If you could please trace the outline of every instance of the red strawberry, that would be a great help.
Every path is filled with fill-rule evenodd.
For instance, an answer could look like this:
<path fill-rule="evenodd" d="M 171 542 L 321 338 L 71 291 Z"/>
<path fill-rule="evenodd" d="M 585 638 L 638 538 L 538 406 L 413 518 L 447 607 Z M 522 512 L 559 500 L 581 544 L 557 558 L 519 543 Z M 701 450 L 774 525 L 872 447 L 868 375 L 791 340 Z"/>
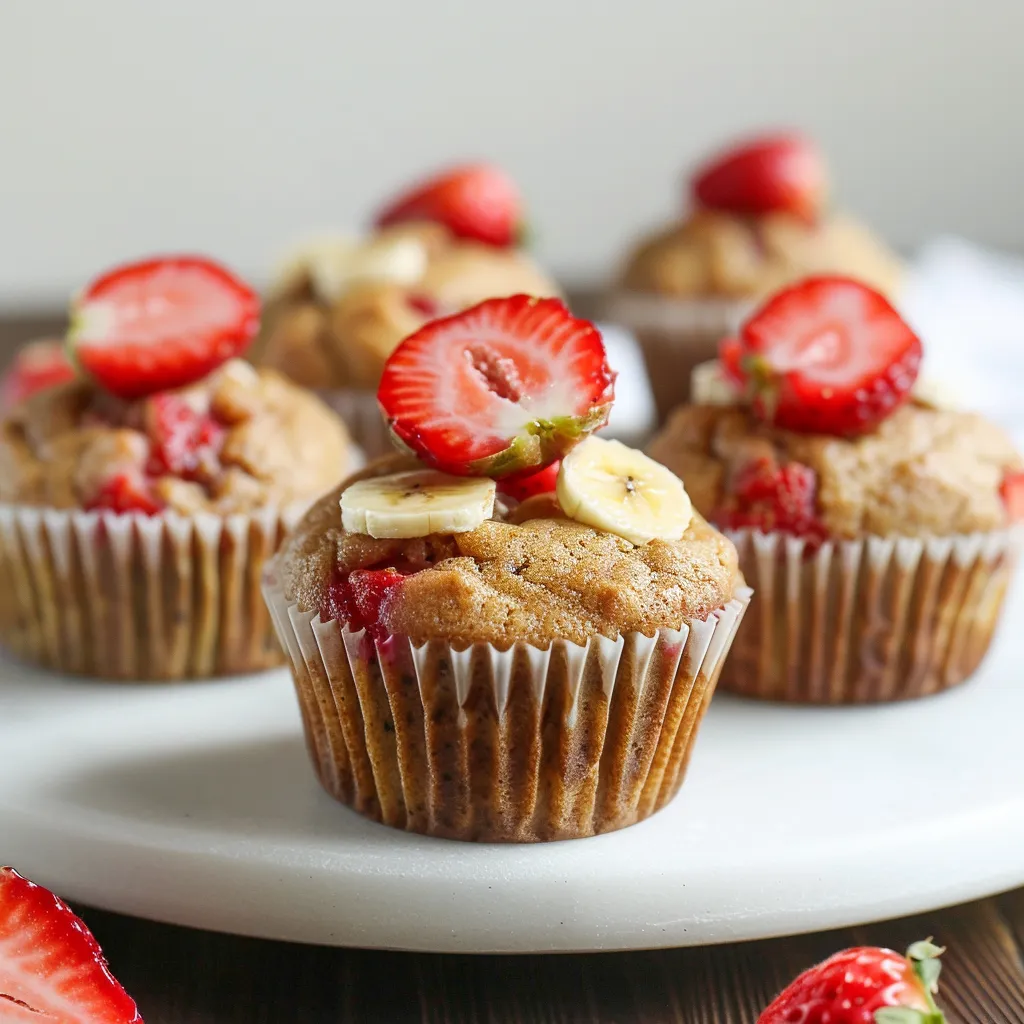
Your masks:
<path fill-rule="evenodd" d="M 561 460 L 557 460 L 539 471 L 502 478 L 497 487 L 499 493 L 513 498 L 521 502 L 536 495 L 555 492 L 557 479 Z"/>
<path fill-rule="evenodd" d="M 757 310 L 741 329 L 740 369 L 747 389 L 753 391 L 753 409 L 762 420 L 790 430 L 844 436 L 868 433 L 907 399 L 917 376 L 922 355 L 921 342 L 888 301 L 876 291 L 852 279 L 833 276 L 811 277 L 780 291 Z"/>
<path fill-rule="evenodd" d="M 699 205 L 744 215 L 755 216 L 775 211 L 787 212 L 811 222 L 816 220 L 821 211 L 827 191 L 827 172 L 823 158 L 817 148 L 805 138 L 794 134 L 778 134 L 750 140 L 719 154 L 698 169 L 691 181 L 692 194 Z"/>
<path fill-rule="evenodd" d="M 254 292 L 225 268 L 205 258 L 182 256 L 153 259 L 117 267 L 93 281 L 73 305 L 69 344 L 78 363 L 106 389 L 124 398 L 134 398 L 193 383 L 245 349 L 259 328 L 259 300 Z"/>
<path fill-rule="evenodd" d="M 17 353 L 13 363 L 0 384 L 0 409 L 11 407 L 39 391 L 73 380 L 76 375 L 74 367 L 68 359 L 63 342 L 53 340 L 37 340 L 24 345 Z"/>
<path fill-rule="evenodd" d="M 142 1024 L 136 1005 L 110 972 L 97 942 L 86 926 L 63 901 L 45 889 L 25 879 L 9 867 L 0 868 L 0 1020 L 7 1022 L 51 1022 L 62 1024 Z"/>
<path fill-rule="evenodd" d="M 377 227 L 385 227 L 399 222 L 422 220 L 439 222 L 447 227 L 455 236 L 478 241 L 498 247 L 508 247 L 517 243 L 521 234 L 522 202 L 518 189 L 509 177 L 499 169 L 487 164 L 473 164 L 454 168 L 429 179 L 401 196 L 377 215 L 375 222 Z"/>
<path fill-rule="evenodd" d="M 1005 474 L 1000 486 L 1000 495 L 1005 506 L 1008 519 L 1013 522 L 1024 519 L 1024 471 L 1016 471 Z"/>
<path fill-rule="evenodd" d="M 771 1003 L 758 1019 L 759 1024 L 941 1024 L 945 1021 L 934 1000 L 940 968 L 939 955 L 944 951 L 929 941 L 912 944 L 905 957 L 888 949 L 865 947 L 848 948 L 804 972 Z"/>
<path fill-rule="evenodd" d="M 364 628 L 375 638 L 383 639 L 384 630 L 380 622 L 383 607 L 396 591 L 396 587 L 415 571 L 388 567 L 353 570 L 334 579 L 328 589 L 324 605 L 320 612 L 323 621 L 337 620 L 348 623 L 353 630 Z"/>
<path fill-rule="evenodd" d="M 152 444 L 148 472 L 154 476 L 169 474 L 186 479 L 211 477 L 216 468 L 225 433 L 224 427 L 208 415 L 197 412 L 180 396 L 168 393 L 153 396 L 147 403 L 147 425 Z"/>
<path fill-rule="evenodd" d="M 435 299 L 428 295 L 421 293 L 410 293 L 406 296 L 406 300 L 411 309 L 423 316 L 433 319 L 440 315 L 441 311 L 440 305 Z"/>
<path fill-rule="evenodd" d="M 765 533 L 777 531 L 805 538 L 812 542 L 809 550 L 814 551 L 828 536 L 826 528 L 816 514 L 817 477 L 811 467 L 792 461 L 780 467 L 769 459 L 762 457 L 739 470 L 733 483 L 732 493 L 714 516 L 716 523 L 726 529 L 752 528 Z"/>
<path fill-rule="evenodd" d="M 726 377 L 738 387 L 742 389 L 745 385 L 745 375 L 742 368 L 743 348 L 742 344 L 738 338 L 723 338 L 719 343 L 719 362 Z"/>
<path fill-rule="evenodd" d="M 121 513 L 139 512 L 148 516 L 161 512 L 163 507 L 153 494 L 147 481 L 137 474 L 119 473 L 106 481 L 86 505 L 87 510 L 105 510 Z"/>
<path fill-rule="evenodd" d="M 534 471 L 549 465 L 607 420 L 614 393 L 614 375 L 609 368 L 601 335 L 590 322 L 574 318 L 559 299 L 518 296 L 489 300 L 461 313 L 431 322 L 403 341 L 386 363 L 377 396 L 397 443 L 413 450 L 426 464 L 454 474 L 502 477 Z"/>

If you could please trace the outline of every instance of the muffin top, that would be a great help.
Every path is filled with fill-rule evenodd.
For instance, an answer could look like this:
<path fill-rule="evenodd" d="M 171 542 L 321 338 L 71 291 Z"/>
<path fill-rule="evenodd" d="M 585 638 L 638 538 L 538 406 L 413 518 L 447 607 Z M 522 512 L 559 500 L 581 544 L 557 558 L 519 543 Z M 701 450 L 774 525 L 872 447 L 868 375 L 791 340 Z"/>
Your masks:
<path fill-rule="evenodd" d="M 636 630 L 652 636 L 660 627 L 677 628 L 684 622 L 703 619 L 728 600 L 742 582 L 733 545 L 696 514 L 678 541 L 653 540 L 641 545 L 565 517 L 554 494 L 536 495 L 509 510 L 498 502 L 493 515 L 468 532 L 435 534 L 411 539 L 378 539 L 344 529 L 339 504 L 342 492 L 354 482 L 413 469 L 420 464 L 408 456 L 393 456 L 374 463 L 316 502 L 286 542 L 276 565 L 287 598 L 306 611 L 318 611 L 323 619 L 342 618 L 352 621 L 354 573 L 359 570 L 359 588 L 387 587 L 386 597 L 377 594 L 369 624 L 382 632 L 406 635 L 417 645 L 434 638 L 460 646 L 487 642 L 505 650 L 519 640 L 543 648 L 559 636 L 581 645 L 596 634 L 611 638 Z M 354 595 L 357 607 L 365 592 Z"/>
<path fill-rule="evenodd" d="M 337 239 L 309 246 L 285 267 L 272 291 L 255 360 L 284 372 L 301 385 L 320 388 L 376 389 L 386 360 L 401 340 L 436 317 L 457 312 L 490 297 L 521 293 L 540 296 L 558 295 L 557 286 L 521 251 L 461 238 L 439 222 L 410 221 L 383 228 L 361 242 Z"/>
<path fill-rule="evenodd" d="M 868 434 L 848 438 L 796 432 L 765 424 L 746 408 L 696 404 L 678 409 L 650 446 L 649 453 L 681 477 L 696 508 L 713 521 L 726 525 L 757 525 L 756 518 L 763 514 L 766 529 L 781 510 L 769 506 L 799 496 L 809 501 L 809 527 L 819 523 L 829 537 L 856 538 L 866 534 L 916 536 L 960 534 L 996 529 L 1008 525 L 1008 512 L 1002 491 L 1004 481 L 1023 465 L 1007 433 L 975 413 L 928 407 L 913 400 L 896 411 Z M 781 497 L 779 483 L 787 480 L 787 497 Z"/>
<path fill-rule="evenodd" d="M 0 501 L 55 508 L 100 508 L 124 511 L 232 514 L 309 501 L 353 467 L 354 453 L 342 422 L 315 397 L 268 369 L 257 370 L 235 358 L 192 385 L 135 399 L 119 398 L 87 379 L 40 391 L 11 409 L 0 425 Z"/>
<path fill-rule="evenodd" d="M 812 223 L 782 211 L 752 217 L 720 210 L 697 209 L 687 220 L 662 230 L 643 240 L 629 257 L 620 282 L 625 290 L 680 298 L 759 299 L 793 281 L 812 274 L 840 273 L 854 277 L 891 296 L 898 291 L 903 269 L 898 258 L 866 228 L 850 217 L 837 213 Z"/>

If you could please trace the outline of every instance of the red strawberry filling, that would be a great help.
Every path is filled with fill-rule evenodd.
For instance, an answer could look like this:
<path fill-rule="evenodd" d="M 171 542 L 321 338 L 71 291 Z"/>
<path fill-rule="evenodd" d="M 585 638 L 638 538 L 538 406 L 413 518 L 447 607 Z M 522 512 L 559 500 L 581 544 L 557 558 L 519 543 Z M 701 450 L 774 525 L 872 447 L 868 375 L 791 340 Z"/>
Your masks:
<path fill-rule="evenodd" d="M 406 301 L 410 308 L 419 314 L 430 319 L 434 319 L 441 314 L 441 308 L 438 302 L 430 296 L 420 293 L 409 293 L 406 297 Z"/>
<path fill-rule="evenodd" d="M 523 501 L 535 495 L 553 493 L 556 488 L 558 474 L 561 463 L 560 459 L 539 471 L 507 477 L 500 480 L 497 487 L 498 493 L 511 497 L 519 501 Z"/>
<path fill-rule="evenodd" d="M 809 278 L 777 293 L 745 323 L 741 331 L 738 350 L 731 340 L 723 345 L 722 358 L 729 372 L 741 376 L 745 389 L 753 394 L 752 409 L 764 421 L 793 431 L 848 436 L 869 432 L 907 400 L 918 373 L 922 352 L 920 340 L 883 296 L 855 280 L 839 277 Z"/>
<path fill-rule="evenodd" d="M 609 368 L 601 335 L 590 322 L 574 318 L 559 300 L 520 296 L 488 300 L 460 314 L 431 322 L 405 340 L 386 363 L 377 397 L 395 438 L 429 465 L 453 474 L 501 477 L 535 471 L 560 458 L 582 438 L 605 423 L 614 396 L 614 375 Z"/>
<path fill-rule="evenodd" d="M 102 510 L 123 513 L 138 512 L 147 515 L 153 515 L 162 511 L 163 507 L 151 490 L 149 482 L 139 473 L 118 473 L 103 483 L 98 491 L 86 505 L 87 510 Z"/>
<path fill-rule="evenodd" d="M 795 461 L 780 466 L 771 459 L 762 457 L 737 471 L 731 492 L 713 518 L 718 525 L 727 529 L 755 529 L 765 533 L 777 531 L 805 538 L 810 542 L 809 549 L 814 551 L 828 536 L 827 529 L 818 517 L 816 508 L 817 476 L 811 468 Z"/>
<path fill-rule="evenodd" d="M 361 569 L 338 574 L 328 587 L 320 612 L 321 619 L 325 621 L 336 620 L 346 622 L 352 630 L 366 629 L 369 635 L 380 642 L 387 637 L 387 631 L 382 622 L 389 602 L 395 599 L 404 580 L 418 569 L 390 567 Z"/>
<path fill-rule="evenodd" d="M 208 479 L 215 474 L 219 465 L 219 454 L 225 438 L 225 428 L 209 415 L 197 412 L 183 399 L 173 393 L 152 396 L 148 403 L 148 425 L 152 446 L 147 471 L 154 476 L 167 474 L 186 479 Z"/>
<path fill-rule="evenodd" d="M 11 368 L 0 383 L 0 408 L 7 408 L 27 399 L 38 392 L 75 379 L 76 373 L 66 354 L 64 343 L 57 341 L 43 340 L 28 344 L 19 351 Z"/>

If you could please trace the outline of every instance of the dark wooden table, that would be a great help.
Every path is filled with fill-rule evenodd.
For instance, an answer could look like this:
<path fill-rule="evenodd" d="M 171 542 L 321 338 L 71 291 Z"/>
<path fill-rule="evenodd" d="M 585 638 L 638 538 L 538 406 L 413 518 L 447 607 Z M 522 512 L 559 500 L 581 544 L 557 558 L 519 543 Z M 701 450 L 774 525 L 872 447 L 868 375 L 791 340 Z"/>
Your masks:
<path fill-rule="evenodd" d="M 918 917 L 814 935 L 717 947 L 628 953 L 532 956 L 436 955 L 329 949 L 234 937 L 155 924 L 79 907 L 101 942 L 117 975 L 136 999 L 148 1024 L 453 1024 L 751 1024 L 773 995 L 801 969 L 841 948 L 856 944 L 881 944 L 902 950 L 913 940 L 931 935 L 946 947 L 941 998 L 952 1024 L 1024 1024 L 1024 889 L 1008 895 Z"/>

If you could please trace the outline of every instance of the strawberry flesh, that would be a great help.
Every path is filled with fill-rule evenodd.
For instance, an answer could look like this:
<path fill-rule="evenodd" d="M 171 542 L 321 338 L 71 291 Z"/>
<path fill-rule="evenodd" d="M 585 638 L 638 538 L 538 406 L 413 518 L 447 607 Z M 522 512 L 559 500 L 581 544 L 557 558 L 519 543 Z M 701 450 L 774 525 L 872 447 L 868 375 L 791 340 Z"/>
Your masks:
<path fill-rule="evenodd" d="M 58 1021 L 62 1024 L 142 1024 L 137 1007 L 110 972 L 99 945 L 82 920 L 57 896 L 17 874 L 11 867 L 0 868 L 0 1021 Z"/>
<path fill-rule="evenodd" d="M 79 365 L 109 391 L 124 398 L 135 398 L 194 383 L 246 349 L 259 325 L 259 299 L 253 291 L 224 267 L 200 257 L 165 257 L 117 267 L 92 282 L 74 304 L 69 342 Z"/>
<path fill-rule="evenodd" d="M 808 540 L 807 552 L 814 552 L 828 536 L 827 529 L 818 517 L 816 506 L 817 476 L 810 467 L 794 461 L 781 466 L 768 458 L 761 458 L 741 467 L 735 476 L 730 494 L 713 516 L 716 523 L 726 529 L 754 529 L 764 533 L 781 532 Z"/>
<path fill-rule="evenodd" d="M 498 493 L 515 499 L 521 502 L 533 496 L 555 492 L 561 461 L 557 460 L 540 471 L 506 477 L 499 481 L 497 487 Z"/>
<path fill-rule="evenodd" d="M 443 224 L 457 237 L 477 241 L 497 247 L 509 247 L 517 243 L 522 217 L 522 201 L 517 188 L 508 176 L 498 168 L 483 163 L 453 168 L 430 179 L 402 195 L 378 214 L 375 221 L 377 228 L 408 221 L 434 221 Z"/>
<path fill-rule="evenodd" d="M 905 1021 L 909 1024 L 943 1024 L 944 1016 L 937 1008 L 933 998 L 939 971 L 938 956 L 942 951 L 927 941 L 913 945 L 905 957 L 891 950 L 874 947 L 856 947 L 842 951 L 801 974 L 759 1015 L 758 1024 L 876 1024 L 876 1013 L 884 1008 L 897 1007 L 906 1011 L 886 1019 Z"/>
<path fill-rule="evenodd" d="M 691 181 L 691 191 L 698 205 L 746 216 L 758 216 L 773 212 L 786 212 L 812 223 L 819 217 L 827 191 L 827 171 L 821 154 L 813 144 L 798 135 L 782 134 L 753 139 L 718 155 L 698 169 Z"/>
<path fill-rule="evenodd" d="M 125 472 L 114 475 L 102 484 L 97 492 L 85 506 L 87 510 L 98 510 L 126 513 L 138 512 L 147 515 L 154 515 L 163 511 L 163 506 L 152 492 L 149 482 L 139 474 Z"/>
<path fill-rule="evenodd" d="M 187 480 L 210 479 L 216 472 L 225 436 L 225 428 L 209 415 L 198 412 L 179 396 L 172 394 L 159 394 L 148 400 L 148 427 L 151 440 L 151 454 L 147 470 L 152 476 L 171 475 Z"/>
<path fill-rule="evenodd" d="M 777 293 L 742 326 L 739 352 L 726 348 L 727 359 L 739 367 L 745 389 L 753 394 L 752 409 L 764 422 L 795 431 L 848 437 L 869 432 L 908 399 L 919 371 L 922 352 L 921 342 L 888 301 L 876 291 L 850 278 L 824 276 L 806 279 Z"/>
<path fill-rule="evenodd" d="M 40 391 L 71 381 L 76 377 L 75 369 L 69 360 L 63 342 L 52 340 L 39 340 L 23 346 L 16 355 L 14 362 L 0 384 L 0 409 L 10 408 Z"/>
<path fill-rule="evenodd" d="M 1024 471 L 1013 471 L 1005 474 L 1000 486 L 1000 496 L 1006 510 L 1007 517 L 1010 522 L 1016 522 L 1024 519 Z"/>
<path fill-rule="evenodd" d="M 439 303 L 430 296 L 420 293 L 409 293 L 406 297 L 406 302 L 412 310 L 429 319 L 433 319 L 440 315 L 441 309 Z"/>
<path fill-rule="evenodd" d="M 590 322 L 574 318 L 560 300 L 518 296 L 488 300 L 462 313 L 431 322 L 402 342 L 386 363 L 377 397 L 397 443 L 414 451 L 428 465 L 453 474 L 504 477 L 538 471 L 558 459 L 592 431 L 605 424 L 614 397 L 614 379 L 599 332 Z"/>
<path fill-rule="evenodd" d="M 408 576 L 417 570 L 390 567 L 360 569 L 338 574 L 328 587 L 320 614 L 324 621 L 336 620 L 347 623 L 351 630 L 366 629 L 368 634 L 376 640 L 383 641 L 387 635 L 387 630 L 382 620 L 389 602 L 394 600 L 400 586 Z"/>

